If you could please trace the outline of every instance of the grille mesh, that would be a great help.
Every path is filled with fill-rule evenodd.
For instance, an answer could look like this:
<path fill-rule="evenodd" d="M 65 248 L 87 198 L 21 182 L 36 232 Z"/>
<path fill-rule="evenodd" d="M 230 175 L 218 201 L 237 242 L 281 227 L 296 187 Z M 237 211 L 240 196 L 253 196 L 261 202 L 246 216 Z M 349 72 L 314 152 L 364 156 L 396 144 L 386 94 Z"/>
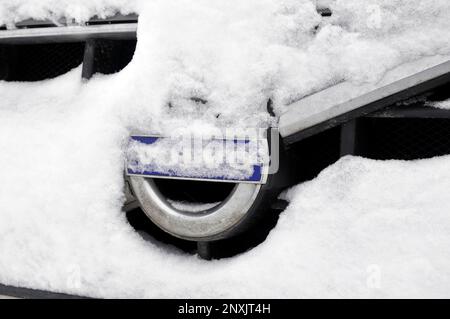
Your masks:
<path fill-rule="evenodd" d="M 404 160 L 411 160 L 428 158 L 450 154 L 450 118 L 437 118 L 433 119 L 427 118 L 363 118 L 356 133 L 356 137 L 358 146 L 356 155 L 374 159 L 385 160 L 391 159 Z M 322 169 L 335 162 L 339 157 L 340 137 L 340 127 L 331 129 L 301 141 L 293 145 L 290 150 L 293 161 L 292 173 L 299 177 L 299 181 L 311 179 L 317 175 Z"/>
<path fill-rule="evenodd" d="M 289 150 L 292 174 L 293 175 L 297 176 L 297 182 L 311 179 L 315 177 L 319 172 L 339 159 L 340 149 L 340 128 L 336 127 L 307 138 L 291 146 Z"/>
<path fill-rule="evenodd" d="M 8 68 L 9 68 L 7 56 L 7 51 L 5 47 L 1 46 L 0 47 L 0 80 L 4 80 L 7 78 L 8 74 Z"/>
<path fill-rule="evenodd" d="M 84 43 L 56 43 L 54 44 L 45 44 L 21 45 L 8 48 L 8 63 L 10 67 L 9 73 L 6 80 L 11 81 L 37 81 L 56 77 L 63 74 L 80 65 L 83 61 Z"/>
<path fill-rule="evenodd" d="M 38 81 L 53 78 L 66 73 L 76 67 L 83 63 L 85 42 L 77 43 L 62 43 L 40 44 L 9 46 L 0 49 L 0 57 L 3 62 L 0 66 L 0 79 L 5 79 L 8 81 Z M 132 40 L 96 40 L 95 44 L 96 48 L 94 58 L 94 73 L 110 74 L 118 72 L 122 69 L 131 61 L 136 45 L 136 41 Z"/>
<path fill-rule="evenodd" d="M 363 136 L 365 148 L 361 155 L 376 159 L 391 159 L 412 160 L 450 154 L 450 119 L 371 119 L 366 121 L 366 137 Z"/>
<path fill-rule="evenodd" d="M 94 63 L 95 73 L 110 74 L 115 73 L 123 69 L 131 60 L 133 56 L 135 49 L 136 45 L 136 41 L 130 40 L 126 41 L 108 40 L 96 40 L 95 45 Z"/>

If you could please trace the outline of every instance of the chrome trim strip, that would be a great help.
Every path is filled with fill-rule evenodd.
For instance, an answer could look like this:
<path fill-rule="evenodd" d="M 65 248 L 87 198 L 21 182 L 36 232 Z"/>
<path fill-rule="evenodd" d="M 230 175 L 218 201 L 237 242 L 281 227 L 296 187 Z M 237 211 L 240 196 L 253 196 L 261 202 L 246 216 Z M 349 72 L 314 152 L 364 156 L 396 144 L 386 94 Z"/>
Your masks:
<path fill-rule="evenodd" d="M 96 25 L 73 26 L 18 29 L 0 31 L 0 44 L 42 43 L 65 42 L 73 42 L 82 41 L 93 38 L 124 39 L 136 39 L 137 23 L 120 23 L 118 24 Z"/>
<path fill-rule="evenodd" d="M 259 181 L 236 180 L 229 179 L 225 180 L 226 179 L 214 179 L 190 177 L 167 176 L 146 175 L 142 174 L 136 174 L 128 173 L 126 170 L 126 175 L 131 177 L 131 176 L 147 178 L 161 179 L 182 180 L 192 181 L 207 182 L 227 183 L 231 183 L 236 184 L 236 183 L 251 184 L 265 184 L 267 180 L 267 175 L 268 174 L 264 173 L 267 169 L 265 165 L 263 168 L 263 180 Z"/>
<path fill-rule="evenodd" d="M 210 209 L 200 212 L 193 213 L 187 212 L 174 208 L 160 192 L 154 182 L 151 178 L 135 177 L 130 177 L 131 185 L 139 202 L 141 207 L 147 216 L 157 225 L 165 231 L 177 237 L 187 240 L 192 240 L 197 241 L 202 240 L 219 239 L 223 237 L 225 233 L 235 227 L 246 215 L 253 204 L 261 188 L 261 185 L 253 184 L 237 184 L 231 194 L 220 204 Z"/>
<path fill-rule="evenodd" d="M 345 101 L 332 105 L 328 108 L 323 109 L 323 105 L 318 105 L 312 102 L 315 97 L 327 94 L 327 90 L 322 91 L 289 105 L 288 110 L 280 116 L 279 123 L 279 130 L 282 137 L 287 137 L 307 129 L 324 122 L 330 120 L 374 102 L 406 90 L 410 88 L 450 73 L 450 61 L 447 61 L 421 71 L 388 84 L 380 87 L 375 87 L 371 90 L 355 97 L 350 97 Z M 309 103 L 308 108 L 304 105 Z"/>

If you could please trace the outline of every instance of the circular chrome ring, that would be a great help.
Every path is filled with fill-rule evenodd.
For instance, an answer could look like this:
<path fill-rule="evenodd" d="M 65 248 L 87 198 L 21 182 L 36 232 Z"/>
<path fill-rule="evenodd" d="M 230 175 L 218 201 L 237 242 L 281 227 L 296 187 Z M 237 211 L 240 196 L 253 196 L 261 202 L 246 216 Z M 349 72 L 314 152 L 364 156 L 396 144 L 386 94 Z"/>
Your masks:
<path fill-rule="evenodd" d="M 258 194 L 261 188 L 260 184 L 241 183 L 237 184 L 230 195 L 222 202 L 218 205 L 210 209 L 195 213 L 183 211 L 174 208 L 160 192 L 154 182 L 153 179 L 135 176 L 130 176 L 130 181 L 133 191 L 146 215 L 157 225 L 165 231 L 179 238 L 198 241 L 225 238 L 227 233 L 235 227 L 244 217 L 250 209 Z"/>

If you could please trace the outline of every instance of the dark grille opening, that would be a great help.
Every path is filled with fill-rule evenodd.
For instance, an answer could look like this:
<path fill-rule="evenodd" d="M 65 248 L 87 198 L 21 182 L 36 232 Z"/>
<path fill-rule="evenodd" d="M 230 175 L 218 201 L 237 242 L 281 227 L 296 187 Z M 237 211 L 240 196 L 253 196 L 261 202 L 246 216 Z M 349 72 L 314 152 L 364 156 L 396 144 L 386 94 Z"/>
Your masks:
<path fill-rule="evenodd" d="M 409 160 L 427 158 L 443 155 L 450 154 L 450 119 L 386 119 L 363 119 L 364 132 L 359 132 L 358 139 L 362 139 L 364 147 L 361 151 L 360 155 L 375 159 L 394 159 Z"/>
<path fill-rule="evenodd" d="M 66 43 L 44 44 L 23 45 L 11 46 L 5 47 L 6 65 L 7 63 L 8 71 L 4 78 L 8 81 L 36 81 L 53 78 L 66 73 L 81 64 L 83 60 L 84 46 L 84 42 L 79 43 Z"/>
<path fill-rule="evenodd" d="M 325 168 L 338 160 L 340 156 L 340 127 L 335 127 L 337 128 L 330 129 L 316 135 L 312 136 L 292 145 L 288 152 L 289 160 L 291 164 L 290 167 L 292 170 L 292 176 L 296 176 L 296 180 L 291 182 L 296 183 L 314 178 Z"/>
<path fill-rule="evenodd" d="M 7 51 L 5 47 L 1 46 L 0 47 L 0 80 L 5 80 L 7 77 L 9 68 L 7 58 Z"/>
<path fill-rule="evenodd" d="M 449 99 L 450 97 L 450 83 L 447 83 L 435 89 L 427 94 L 427 100 L 430 102 L 440 101 Z"/>
<path fill-rule="evenodd" d="M 226 199 L 231 193 L 235 187 L 235 183 L 219 182 L 193 181 L 187 180 L 165 179 L 154 179 L 155 183 L 162 194 L 171 200 L 186 202 L 201 203 L 211 203 L 220 202 Z"/>
<path fill-rule="evenodd" d="M 115 73 L 121 70 L 126 67 L 133 57 L 136 46 L 136 40 L 95 40 L 94 69 L 94 73 L 111 74 Z"/>
<path fill-rule="evenodd" d="M 131 226 L 140 233 L 145 239 L 155 243 L 155 244 L 162 243 L 166 245 L 173 246 L 187 253 L 192 254 L 196 254 L 196 242 L 183 240 L 173 236 L 169 234 L 162 230 L 151 221 L 140 208 L 133 210 L 126 213 L 126 217 Z"/>
<path fill-rule="evenodd" d="M 235 183 L 217 182 L 211 182 L 169 179 L 153 179 L 159 190 L 169 201 L 188 203 L 219 203 L 226 199 L 231 193 L 235 187 Z M 143 234 L 149 234 L 151 237 L 143 235 L 147 240 L 159 242 L 166 244 L 175 246 L 185 252 L 193 254 L 197 252 L 197 247 L 195 242 L 180 239 L 170 235 L 162 230 L 151 221 L 140 208 L 127 212 L 127 219 L 132 226 Z M 175 203 L 169 202 L 173 205 Z"/>

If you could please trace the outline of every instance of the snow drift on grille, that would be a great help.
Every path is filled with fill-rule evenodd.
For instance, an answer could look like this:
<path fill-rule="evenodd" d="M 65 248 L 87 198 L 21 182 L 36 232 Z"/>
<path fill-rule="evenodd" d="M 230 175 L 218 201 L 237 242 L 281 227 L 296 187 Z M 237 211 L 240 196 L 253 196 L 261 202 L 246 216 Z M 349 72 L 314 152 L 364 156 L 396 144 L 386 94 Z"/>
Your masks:
<path fill-rule="evenodd" d="M 96 14 L 110 15 L 117 11 L 137 11 L 140 15 L 137 50 L 132 61 L 122 72 L 108 76 L 97 75 L 88 83 L 81 82 L 80 67 L 58 78 L 34 83 L 0 83 L 0 276 L 0 283 L 102 297 L 450 297 L 449 249 L 450 226 L 448 193 L 450 174 L 448 157 L 412 162 L 381 162 L 349 157 L 328 168 L 315 180 L 299 186 L 285 194 L 291 203 L 266 241 L 248 253 L 228 260 L 205 262 L 142 239 L 128 224 L 122 210 L 124 148 L 130 132 L 136 130 L 163 134 L 182 126 L 188 131 L 205 132 L 214 128 L 264 127 L 273 121 L 266 111 L 267 98 L 273 98 L 278 115 L 287 103 L 344 80 L 357 84 L 371 83 L 380 80 L 388 69 L 423 57 L 450 54 L 450 4 L 447 0 L 411 1 L 328 1 L 334 13 L 330 18 L 321 17 L 315 10 L 316 1 L 264 0 L 237 1 L 197 0 L 136 1 L 131 8 L 122 1 L 10 1 L 0 2 L 0 23 L 12 24 L 26 18 L 59 18 L 65 16 L 81 22 Z"/>

